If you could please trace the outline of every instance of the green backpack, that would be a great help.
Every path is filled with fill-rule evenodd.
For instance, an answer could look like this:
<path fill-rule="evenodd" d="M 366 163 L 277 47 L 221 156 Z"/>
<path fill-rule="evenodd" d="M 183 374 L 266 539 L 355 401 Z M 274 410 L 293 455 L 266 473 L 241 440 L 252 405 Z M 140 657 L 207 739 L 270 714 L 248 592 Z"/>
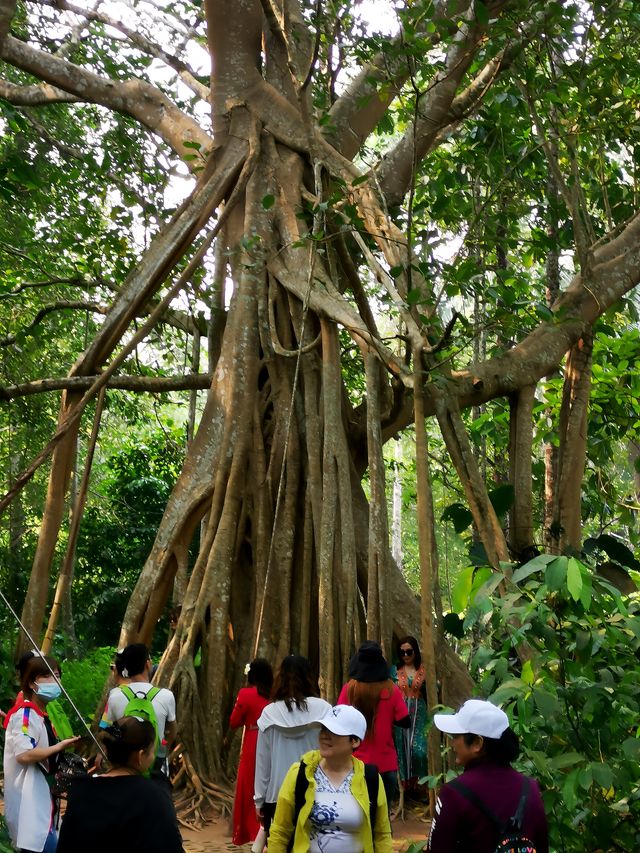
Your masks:
<path fill-rule="evenodd" d="M 123 712 L 123 716 L 140 718 L 149 722 L 153 725 L 156 734 L 155 747 L 155 753 L 158 754 L 161 741 L 156 713 L 152 703 L 153 698 L 159 693 L 160 688 L 156 687 L 152 687 L 146 694 L 143 691 L 135 692 L 127 685 L 121 685 L 120 689 L 128 701 L 126 706 Z"/>

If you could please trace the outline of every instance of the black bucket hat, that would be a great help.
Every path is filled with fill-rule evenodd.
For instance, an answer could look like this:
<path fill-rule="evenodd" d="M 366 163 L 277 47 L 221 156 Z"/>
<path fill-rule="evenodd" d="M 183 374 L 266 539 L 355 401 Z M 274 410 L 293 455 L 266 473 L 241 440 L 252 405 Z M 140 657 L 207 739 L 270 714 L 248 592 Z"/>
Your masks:
<path fill-rule="evenodd" d="M 365 641 L 351 659 L 349 667 L 349 678 L 368 683 L 382 681 L 389 679 L 389 666 L 383 655 L 381 646 L 376 641 Z"/>

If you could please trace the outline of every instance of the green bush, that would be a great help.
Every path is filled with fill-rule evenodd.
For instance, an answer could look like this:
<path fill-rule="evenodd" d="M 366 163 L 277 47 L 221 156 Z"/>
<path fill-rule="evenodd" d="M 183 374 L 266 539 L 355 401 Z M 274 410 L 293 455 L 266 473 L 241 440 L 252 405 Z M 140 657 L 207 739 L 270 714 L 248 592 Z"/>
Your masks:
<path fill-rule="evenodd" d="M 85 720 L 89 723 L 93 721 L 97 706 L 102 694 L 114 655 L 114 649 L 110 647 L 101 647 L 93 650 L 86 654 L 82 660 L 62 662 L 62 683 Z M 84 734 L 83 728 L 67 699 L 63 696 L 60 701 L 76 734 Z"/>
<path fill-rule="evenodd" d="M 472 671 L 482 694 L 506 709 L 521 740 L 522 756 L 519 767 L 539 779 L 549 821 L 552 850 L 566 852 L 640 850 L 640 609 L 637 593 L 623 599 L 618 590 L 595 574 L 592 568 L 574 557 L 541 555 L 514 572 L 512 578 L 494 575 L 470 595 L 465 607 L 464 634 L 471 630 L 482 638 L 472 657 Z M 494 593 L 501 578 L 507 590 L 503 597 Z"/>

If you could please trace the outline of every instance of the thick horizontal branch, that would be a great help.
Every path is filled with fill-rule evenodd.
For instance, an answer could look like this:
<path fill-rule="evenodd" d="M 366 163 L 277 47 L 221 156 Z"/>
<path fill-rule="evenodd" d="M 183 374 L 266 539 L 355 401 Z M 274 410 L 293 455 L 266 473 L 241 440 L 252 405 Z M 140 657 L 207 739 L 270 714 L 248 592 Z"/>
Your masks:
<path fill-rule="evenodd" d="M 159 89 L 140 79 L 117 81 L 105 78 L 60 58 L 36 49 L 9 35 L 0 49 L 1 59 L 74 96 L 79 100 L 99 104 L 134 118 L 151 131 L 159 135 L 178 155 L 193 154 L 193 148 L 185 147 L 185 143 L 194 142 L 199 144 L 201 153 L 207 152 L 213 140 L 196 121 L 181 111 Z"/>
<path fill-rule="evenodd" d="M 447 394 L 457 399 L 461 407 L 475 406 L 517 392 L 522 388 L 536 383 L 558 367 L 569 350 L 593 325 L 604 312 L 640 283 L 640 214 L 637 214 L 618 237 L 594 251 L 591 269 L 577 275 L 552 307 L 554 318 L 541 324 L 516 346 L 496 357 L 481 363 L 472 364 L 464 370 L 452 371 L 446 378 L 441 374 L 437 375 L 438 393 L 442 394 L 444 387 Z M 392 422 L 385 426 L 385 440 L 412 423 L 413 411 L 411 401 L 407 400 Z M 429 394 L 430 384 L 426 384 L 426 415 L 435 415 L 435 396 Z"/>
<path fill-rule="evenodd" d="M 180 376 L 158 377 L 127 375 L 115 376 L 107 382 L 107 388 L 113 390 L 124 390 L 140 393 L 164 393 L 187 390 L 205 390 L 210 387 L 213 377 L 209 374 L 189 374 Z M 98 377 L 96 376 L 69 377 L 35 380 L 29 382 L 5 386 L 0 386 L 0 401 L 9 401 L 13 399 L 44 393 L 65 390 L 82 392 L 88 390 Z"/>
<path fill-rule="evenodd" d="M 29 85 L 17 85 L 0 78 L 0 97 L 15 106 L 42 106 L 55 103 L 72 103 L 79 102 L 79 98 L 61 89 L 46 83 Z"/>

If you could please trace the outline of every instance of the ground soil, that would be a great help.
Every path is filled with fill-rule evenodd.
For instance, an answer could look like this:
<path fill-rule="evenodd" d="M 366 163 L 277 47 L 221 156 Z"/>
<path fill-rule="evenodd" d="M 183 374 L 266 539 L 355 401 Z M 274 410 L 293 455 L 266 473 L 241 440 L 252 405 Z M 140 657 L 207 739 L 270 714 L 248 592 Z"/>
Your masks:
<path fill-rule="evenodd" d="M 245 845 L 241 847 L 234 846 L 231 842 L 231 831 L 228 817 L 209 822 L 204 828 L 198 830 L 182 829 L 186 853 L 244 853 L 249 853 L 251 845 Z M 426 807 L 412 807 L 405 811 L 405 821 L 399 817 L 392 822 L 393 845 L 394 851 L 401 853 L 406 850 L 411 842 L 420 841 L 426 841 L 429 828 Z"/>

